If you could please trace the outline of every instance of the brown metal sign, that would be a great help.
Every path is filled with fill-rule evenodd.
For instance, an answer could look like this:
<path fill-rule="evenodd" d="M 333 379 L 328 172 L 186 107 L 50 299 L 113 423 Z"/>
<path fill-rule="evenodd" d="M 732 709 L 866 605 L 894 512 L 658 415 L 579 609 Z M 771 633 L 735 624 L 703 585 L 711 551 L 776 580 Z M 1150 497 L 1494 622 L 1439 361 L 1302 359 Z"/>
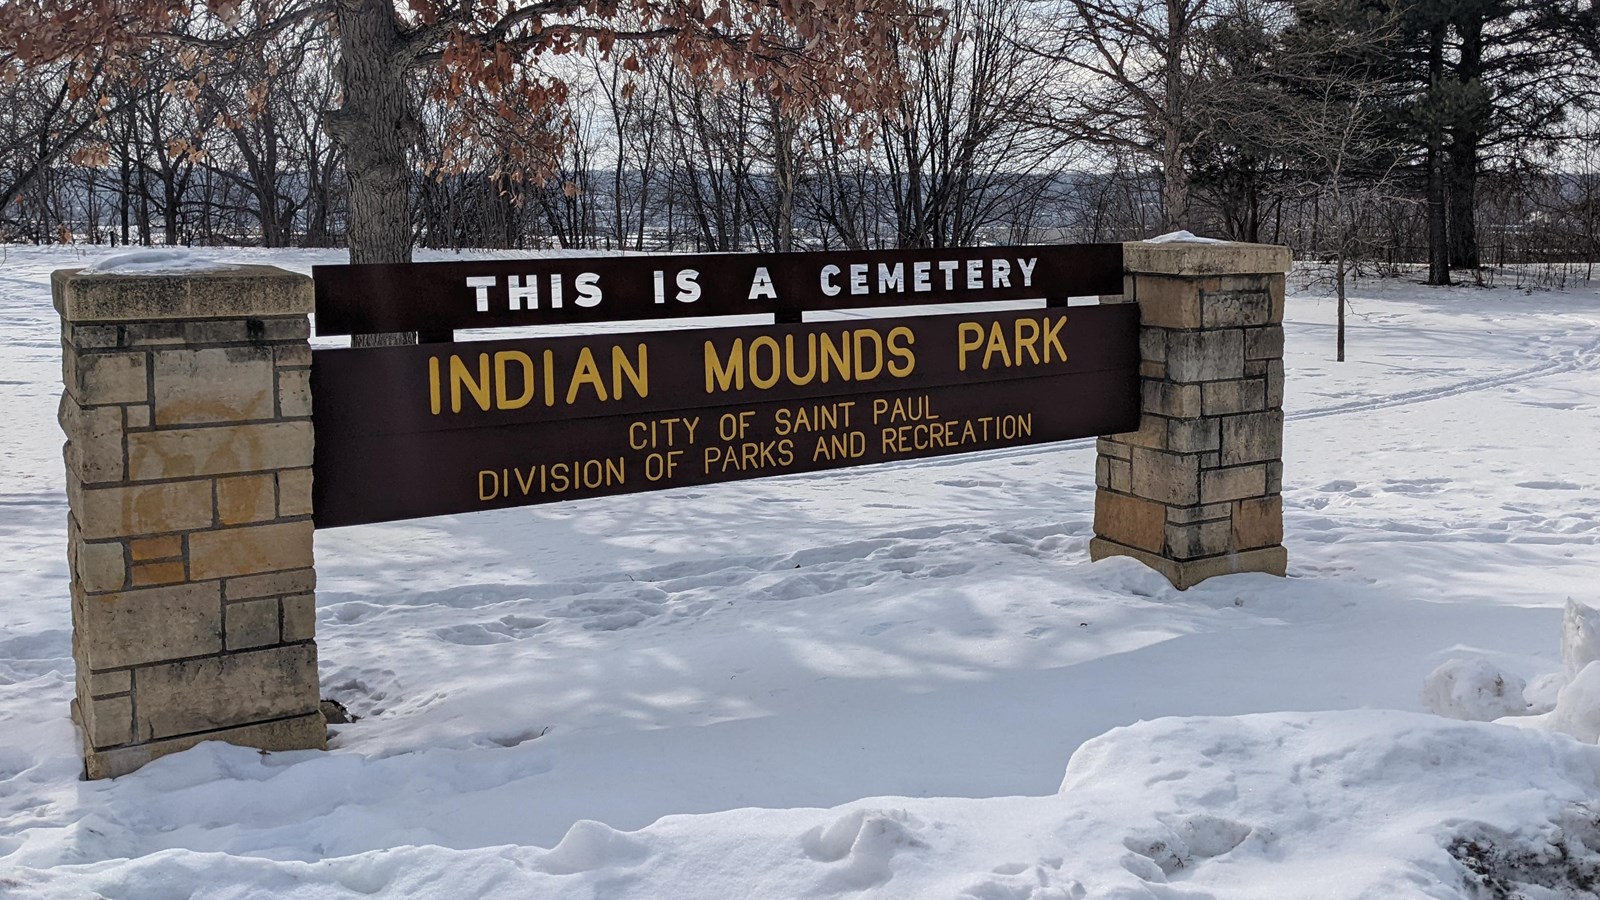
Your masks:
<path fill-rule="evenodd" d="M 313 360 L 316 525 L 326 527 L 534 504 L 1039 443 L 1134 430 L 1138 425 L 1138 307 L 1121 304 L 1007 312 L 375 348 L 317 350 Z"/>
<path fill-rule="evenodd" d="M 1051 300 L 1122 293 L 1122 248 L 1120 243 L 909 250 L 547 258 L 522 260 L 314 266 L 317 333 L 323 336 L 411 331 L 434 333 L 463 329 L 771 313 L 790 318 L 804 311 L 1044 298 Z"/>

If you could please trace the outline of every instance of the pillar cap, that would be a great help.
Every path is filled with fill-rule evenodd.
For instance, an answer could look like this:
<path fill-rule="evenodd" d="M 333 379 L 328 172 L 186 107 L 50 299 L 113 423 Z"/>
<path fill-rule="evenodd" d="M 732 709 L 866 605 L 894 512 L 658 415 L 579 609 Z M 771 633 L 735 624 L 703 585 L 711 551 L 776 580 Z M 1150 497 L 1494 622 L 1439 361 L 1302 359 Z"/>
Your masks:
<path fill-rule="evenodd" d="M 1288 273 L 1292 260 L 1290 248 L 1279 245 L 1210 241 L 1204 242 L 1124 242 L 1124 268 L 1127 273 L 1181 276 L 1208 276 Z"/>
<path fill-rule="evenodd" d="M 310 277 L 273 266 L 239 265 L 224 269 L 165 275 L 81 274 L 83 269 L 61 269 L 51 273 L 54 307 L 67 322 L 78 323 L 183 320 L 304 315 L 314 311 L 314 294 Z"/>

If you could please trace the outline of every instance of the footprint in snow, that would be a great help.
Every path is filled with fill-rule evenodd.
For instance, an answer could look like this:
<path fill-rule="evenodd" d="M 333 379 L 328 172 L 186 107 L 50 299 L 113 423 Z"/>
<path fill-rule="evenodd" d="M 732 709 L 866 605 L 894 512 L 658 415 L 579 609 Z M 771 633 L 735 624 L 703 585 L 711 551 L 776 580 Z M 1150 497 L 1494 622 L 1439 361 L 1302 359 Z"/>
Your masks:
<path fill-rule="evenodd" d="M 918 835 L 922 823 L 903 810 L 879 810 L 863 809 L 848 813 L 829 825 L 815 827 L 801 836 L 801 846 L 808 857 L 820 863 L 832 864 L 819 887 L 819 893 L 834 893 L 843 890 L 863 890 L 887 883 L 893 876 L 892 860 L 896 853 L 911 849 L 924 849 L 928 846 Z"/>
<path fill-rule="evenodd" d="M 1088 895 L 1087 889 L 1078 880 L 1069 878 L 1061 880 L 1059 873 L 1064 859 L 1053 857 L 1031 864 L 1017 862 L 1004 864 L 995 867 L 990 878 L 964 889 L 958 896 L 958 900 L 1084 900 Z"/>
<path fill-rule="evenodd" d="M 1002 487 L 1004 482 L 972 478 L 954 478 L 939 480 L 934 483 L 943 486 L 963 488 L 983 487 L 987 488 Z"/>
<path fill-rule="evenodd" d="M 550 620 L 540 617 L 511 614 L 489 622 L 457 624 L 436 629 L 434 635 L 443 642 L 466 646 L 478 646 L 510 642 L 524 638 L 547 625 Z"/>
<path fill-rule="evenodd" d="M 1125 838 L 1123 844 L 1131 853 L 1120 862 L 1126 870 L 1145 881 L 1161 883 L 1188 873 L 1199 863 L 1232 851 L 1254 832 L 1251 826 L 1224 818 L 1202 814 L 1179 817 L 1176 821 L 1156 825 L 1140 833 Z"/>
<path fill-rule="evenodd" d="M 1569 491 L 1582 489 L 1581 485 L 1567 481 L 1538 480 L 1534 481 L 1520 482 L 1515 486 L 1524 488 L 1542 490 L 1558 490 Z"/>
<path fill-rule="evenodd" d="M 1411 495 L 1420 494 L 1429 494 L 1439 492 L 1446 485 L 1451 484 L 1451 479 L 1445 478 L 1422 478 L 1418 479 L 1387 479 L 1382 490 L 1387 493 L 1398 493 Z"/>

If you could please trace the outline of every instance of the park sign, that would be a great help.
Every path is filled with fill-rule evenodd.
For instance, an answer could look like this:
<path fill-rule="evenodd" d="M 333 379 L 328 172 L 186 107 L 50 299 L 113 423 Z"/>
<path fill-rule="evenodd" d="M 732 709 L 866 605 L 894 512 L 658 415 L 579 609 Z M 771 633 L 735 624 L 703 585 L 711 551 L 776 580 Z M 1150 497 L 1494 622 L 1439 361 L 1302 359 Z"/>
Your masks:
<path fill-rule="evenodd" d="M 1282 511 L 1284 247 L 1215 243 L 1133 243 L 1120 247 L 1000 247 L 846 253 L 543 259 L 317 268 L 314 279 L 272 267 L 243 264 L 168 274 L 52 273 L 53 302 L 61 317 L 65 463 L 76 698 L 87 778 L 118 777 L 160 756 L 217 739 L 274 752 L 327 746 L 318 676 L 315 529 L 1002 448 L 1096 435 L 1091 559 L 1126 555 L 1158 570 L 1179 590 L 1228 572 L 1286 572 Z M 413 346 L 312 350 L 308 314 L 323 333 L 421 331 Z M 491 331 L 454 343 L 457 328 L 538 325 L 537 329 Z M 1068 305 L 1066 299 L 1100 295 L 1102 305 Z"/>
<path fill-rule="evenodd" d="M 1067 307 L 1066 298 L 1122 293 L 1121 245 L 1076 245 L 892 251 L 603 257 L 315 267 L 318 335 L 410 331 L 433 335 L 464 329 L 738 315 L 776 316 L 775 324 L 621 332 L 314 351 L 312 369 L 315 523 L 327 527 L 533 504 L 1049 442 L 1135 430 L 1139 424 L 1138 309 L 1132 303 Z M 803 312 L 1027 300 L 1046 300 L 1039 308 L 800 321 Z"/>

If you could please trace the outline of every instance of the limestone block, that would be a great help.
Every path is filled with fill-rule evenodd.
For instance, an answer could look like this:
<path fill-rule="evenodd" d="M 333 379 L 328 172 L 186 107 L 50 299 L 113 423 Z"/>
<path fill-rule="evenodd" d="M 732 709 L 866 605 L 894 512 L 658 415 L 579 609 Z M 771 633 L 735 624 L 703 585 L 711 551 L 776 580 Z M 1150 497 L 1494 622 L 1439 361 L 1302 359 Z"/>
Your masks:
<path fill-rule="evenodd" d="M 64 355 L 64 366 L 68 393 L 82 405 L 91 406 L 144 402 L 149 396 L 146 354 L 138 352 L 109 352 L 79 353 L 68 350 Z"/>
<path fill-rule="evenodd" d="M 278 415 L 287 418 L 309 417 L 312 413 L 309 369 L 279 369 L 278 374 Z"/>
<path fill-rule="evenodd" d="M 1191 276 L 1287 273 L 1292 262 L 1289 248 L 1285 246 L 1233 242 L 1217 243 L 1164 243 L 1130 242 L 1124 244 L 1124 268 L 1128 273 Z"/>
<path fill-rule="evenodd" d="M 101 542 L 84 542 L 79 539 L 68 543 L 76 548 L 76 558 L 73 562 L 73 573 L 84 590 L 89 593 L 100 593 L 122 590 L 127 579 L 123 544 L 119 541 Z"/>
<path fill-rule="evenodd" d="M 1095 467 L 1095 479 L 1097 488 L 1108 488 L 1110 478 L 1109 471 L 1109 464 L 1110 460 L 1106 457 L 1097 455 Z"/>
<path fill-rule="evenodd" d="M 132 569 L 130 581 L 133 587 L 141 587 L 164 584 L 173 584 L 184 581 L 186 577 L 183 560 L 166 561 L 135 564 Z"/>
<path fill-rule="evenodd" d="M 1221 466 L 1233 466 L 1254 462 L 1261 462 L 1279 459 L 1282 455 L 1283 433 L 1283 414 L 1280 409 L 1221 418 L 1222 431 Z"/>
<path fill-rule="evenodd" d="M 303 594 L 290 597 L 285 597 L 282 601 L 282 640 L 286 643 L 312 640 L 314 636 L 316 612 L 314 594 Z"/>
<path fill-rule="evenodd" d="M 76 654 L 79 664 L 98 670 L 140 665 L 157 661 L 219 653 L 222 649 L 220 590 L 217 584 L 196 583 L 130 590 L 116 593 L 73 597 L 80 614 L 75 628 Z"/>
<path fill-rule="evenodd" d="M 154 409 L 156 425 L 232 422 L 271 418 L 275 413 L 275 372 L 270 347 L 228 347 L 218 348 L 161 350 L 153 354 Z"/>
<path fill-rule="evenodd" d="M 224 598 L 230 602 L 237 600 L 313 592 L 316 583 L 315 570 L 309 567 L 302 569 L 230 578 L 224 582 Z"/>
<path fill-rule="evenodd" d="M 1284 331 L 1280 324 L 1266 327 L 1248 329 L 1245 334 L 1247 360 L 1270 359 L 1282 359 L 1284 350 Z"/>
<path fill-rule="evenodd" d="M 260 320 L 237 318 L 182 322 L 184 343 L 191 346 L 202 345 L 238 344 L 252 340 L 252 336 L 261 334 L 261 325 Z"/>
<path fill-rule="evenodd" d="M 95 747 L 108 747 L 129 743 L 133 738 L 133 704 L 131 696 L 90 700 L 80 708 L 84 713 L 84 727 L 89 743 Z"/>
<path fill-rule="evenodd" d="M 1245 550 L 1282 544 L 1283 533 L 1282 520 L 1282 498 L 1280 494 L 1264 497 L 1244 499 L 1236 502 L 1231 520 L 1232 526 L 1232 539 L 1236 549 Z"/>
<path fill-rule="evenodd" d="M 1244 349 L 1243 332 L 1239 330 L 1218 330 L 1220 331 L 1171 332 L 1167 341 L 1167 377 L 1176 382 L 1199 382 L 1241 378 L 1244 373 Z"/>
<path fill-rule="evenodd" d="M 1167 521 L 1176 524 L 1188 524 L 1202 521 L 1227 518 L 1231 513 L 1233 508 L 1231 503 L 1219 503 L 1194 506 L 1172 506 L 1167 508 Z"/>
<path fill-rule="evenodd" d="M 1271 320 L 1271 303 L 1270 296 L 1264 285 L 1252 290 L 1240 290 L 1202 291 L 1201 310 L 1202 328 L 1235 328 L 1267 325 Z"/>
<path fill-rule="evenodd" d="M 126 428 L 130 430 L 147 428 L 151 426 L 152 419 L 150 407 L 146 404 L 124 406 L 126 413 Z"/>
<path fill-rule="evenodd" d="M 131 670 L 120 670 L 101 673 L 89 671 L 86 667 L 78 667 L 79 695 L 98 698 L 118 694 L 125 694 L 131 691 Z"/>
<path fill-rule="evenodd" d="M 70 444 L 66 458 L 67 464 L 84 483 L 120 482 L 125 476 L 123 439 L 124 429 L 122 408 L 117 406 L 82 407 L 68 395 L 64 395 L 58 418 Z"/>
<path fill-rule="evenodd" d="M 296 316 L 265 318 L 260 320 L 262 324 L 262 339 L 271 342 L 289 341 L 294 342 L 307 340 L 310 336 L 309 320 L 303 315 Z M 307 355 L 304 365 L 309 365 L 309 347 L 304 348 Z M 280 364 L 284 363 L 280 357 Z"/>
<path fill-rule="evenodd" d="M 1166 524 L 1167 555 L 1178 560 L 1194 559 L 1229 552 L 1231 535 L 1231 523 L 1227 520 L 1179 524 Z"/>
<path fill-rule="evenodd" d="M 230 528 L 195 533 L 189 537 L 191 577 L 197 581 L 311 567 L 312 563 L 312 523 L 308 521 L 293 522 Z"/>
<path fill-rule="evenodd" d="M 226 650 L 249 649 L 279 643 L 279 602 L 271 599 L 247 601 L 225 605 L 223 611 Z"/>
<path fill-rule="evenodd" d="M 300 343 L 280 345 L 273 347 L 276 366 L 281 367 L 302 367 L 309 368 L 312 363 L 312 350 L 308 344 Z M 302 327 L 306 327 L 304 319 L 300 320 Z"/>
<path fill-rule="evenodd" d="M 1166 437 L 1163 448 L 1181 453 L 1200 452 L 1219 449 L 1221 434 L 1218 420 L 1211 418 L 1197 418 L 1195 419 L 1166 419 Z"/>
<path fill-rule="evenodd" d="M 1097 439 L 1097 453 L 1101 455 L 1125 460 L 1130 458 L 1131 447 L 1127 444 L 1113 438 L 1101 437 Z"/>
<path fill-rule="evenodd" d="M 1108 459 L 1109 482 L 1108 486 L 1112 490 L 1124 493 L 1132 493 L 1131 466 L 1130 461 L 1115 459 Z"/>
<path fill-rule="evenodd" d="M 142 485 L 107 487 L 84 486 L 69 477 L 68 488 L 71 507 L 86 540 L 138 535 L 153 535 L 209 527 L 212 521 L 211 500 L 212 482 L 208 479 Z"/>
<path fill-rule="evenodd" d="M 1192 454 L 1178 454 L 1143 448 L 1134 448 L 1132 455 L 1132 481 L 1133 493 L 1140 497 L 1171 505 L 1191 505 L 1201 501 L 1199 486 L 1199 457 Z"/>
<path fill-rule="evenodd" d="M 1166 356 L 1166 329 L 1145 327 L 1140 329 L 1139 342 L 1141 357 L 1142 361 L 1164 363 Z"/>
<path fill-rule="evenodd" d="M 312 426 L 308 421 L 293 422 L 269 422 L 160 430 L 128 435 L 129 479 L 138 481 L 265 471 L 310 465 L 313 449 Z"/>
<path fill-rule="evenodd" d="M 1129 556 L 1162 573 L 1178 590 L 1185 590 L 1209 578 L 1222 575 L 1246 573 L 1265 573 L 1282 577 L 1286 573 L 1287 553 L 1282 546 L 1219 555 L 1184 561 L 1163 558 L 1159 555 L 1095 537 L 1090 543 L 1091 559 L 1098 561 L 1113 556 Z"/>
<path fill-rule="evenodd" d="M 1282 359 L 1268 360 L 1268 367 L 1266 375 L 1266 400 L 1268 405 L 1273 408 L 1282 408 L 1284 396 L 1284 363 Z"/>
<path fill-rule="evenodd" d="M 315 645 L 297 644 L 149 666 L 136 673 L 137 712 L 136 727 L 140 739 L 151 740 L 312 713 L 320 709 Z"/>
<path fill-rule="evenodd" d="M 326 749 L 326 722 L 320 712 L 298 717 L 111 749 L 90 751 L 85 754 L 85 777 L 91 779 L 114 778 L 134 771 L 156 758 L 185 750 L 205 741 L 214 740 L 270 751 L 285 751 L 307 749 Z"/>
<path fill-rule="evenodd" d="M 1146 380 L 1141 384 L 1142 408 L 1145 412 L 1176 418 L 1192 418 L 1202 414 L 1202 390 L 1200 384 L 1179 384 Z"/>
<path fill-rule="evenodd" d="M 1287 552 L 1281 545 L 1253 550 L 1225 554 L 1179 563 L 1176 568 L 1176 584 L 1184 590 L 1210 578 L 1229 574 L 1260 573 L 1282 577 L 1286 574 Z"/>
<path fill-rule="evenodd" d="M 1271 279 L 1276 276 L 1269 274 L 1261 273 L 1259 274 L 1239 274 L 1218 276 L 1214 281 L 1216 292 L 1253 292 L 1264 293 L 1268 291 Z"/>
<path fill-rule="evenodd" d="M 185 323 L 176 321 L 151 321 L 130 323 L 121 327 L 123 342 L 129 346 L 154 348 L 183 345 L 187 341 Z"/>
<path fill-rule="evenodd" d="M 1245 378 L 1226 381 L 1210 382 L 1202 385 L 1202 407 L 1206 416 L 1222 416 L 1267 409 L 1267 384 L 1263 378 Z"/>
<path fill-rule="evenodd" d="M 114 349 L 124 345 L 121 339 L 121 328 L 115 325 L 76 325 L 63 321 L 62 328 L 62 341 L 80 350 L 99 349 Z"/>
<path fill-rule="evenodd" d="M 1263 463 L 1245 466 L 1208 470 L 1200 473 L 1200 502 L 1210 504 L 1266 495 L 1266 467 Z"/>
<path fill-rule="evenodd" d="M 278 515 L 282 517 L 310 516 L 313 511 L 312 497 L 313 477 L 311 468 L 282 470 L 278 474 Z"/>
<path fill-rule="evenodd" d="M 181 536 L 175 535 L 136 539 L 130 542 L 130 554 L 134 562 L 141 562 L 177 558 L 182 557 L 183 545 Z"/>
<path fill-rule="evenodd" d="M 218 520 L 222 525 L 238 525 L 270 520 L 276 517 L 276 475 L 269 473 L 255 475 L 238 476 L 218 479 L 216 496 Z"/>
<path fill-rule="evenodd" d="M 1192 279 L 1163 277 L 1151 275 L 1139 275 L 1134 280 L 1136 296 L 1140 309 L 1141 324 L 1147 328 L 1166 328 L 1193 329 L 1201 326 L 1200 282 Z"/>
<path fill-rule="evenodd" d="M 1121 543 L 1159 553 L 1163 546 L 1165 521 L 1165 508 L 1159 503 L 1123 494 L 1100 490 L 1096 497 L 1094 516 L 1094 529 L 1096 534 Z"/>
<path fill-rule="evenodd" d="M 55 306 L 66 320 L 76 323 L 115 322 L 144 322 L 179 319 L 236 318 L 241 316 L 272 317 L 303 316 L 313 310 L 314 300 L 311 280 L 305 276 L 268 266 L 238 265 L 225 270 L 191 273 L 181 278 L 157 275 L 82 275 L 79 270 L 58 270 L 51 275 Z"/>

